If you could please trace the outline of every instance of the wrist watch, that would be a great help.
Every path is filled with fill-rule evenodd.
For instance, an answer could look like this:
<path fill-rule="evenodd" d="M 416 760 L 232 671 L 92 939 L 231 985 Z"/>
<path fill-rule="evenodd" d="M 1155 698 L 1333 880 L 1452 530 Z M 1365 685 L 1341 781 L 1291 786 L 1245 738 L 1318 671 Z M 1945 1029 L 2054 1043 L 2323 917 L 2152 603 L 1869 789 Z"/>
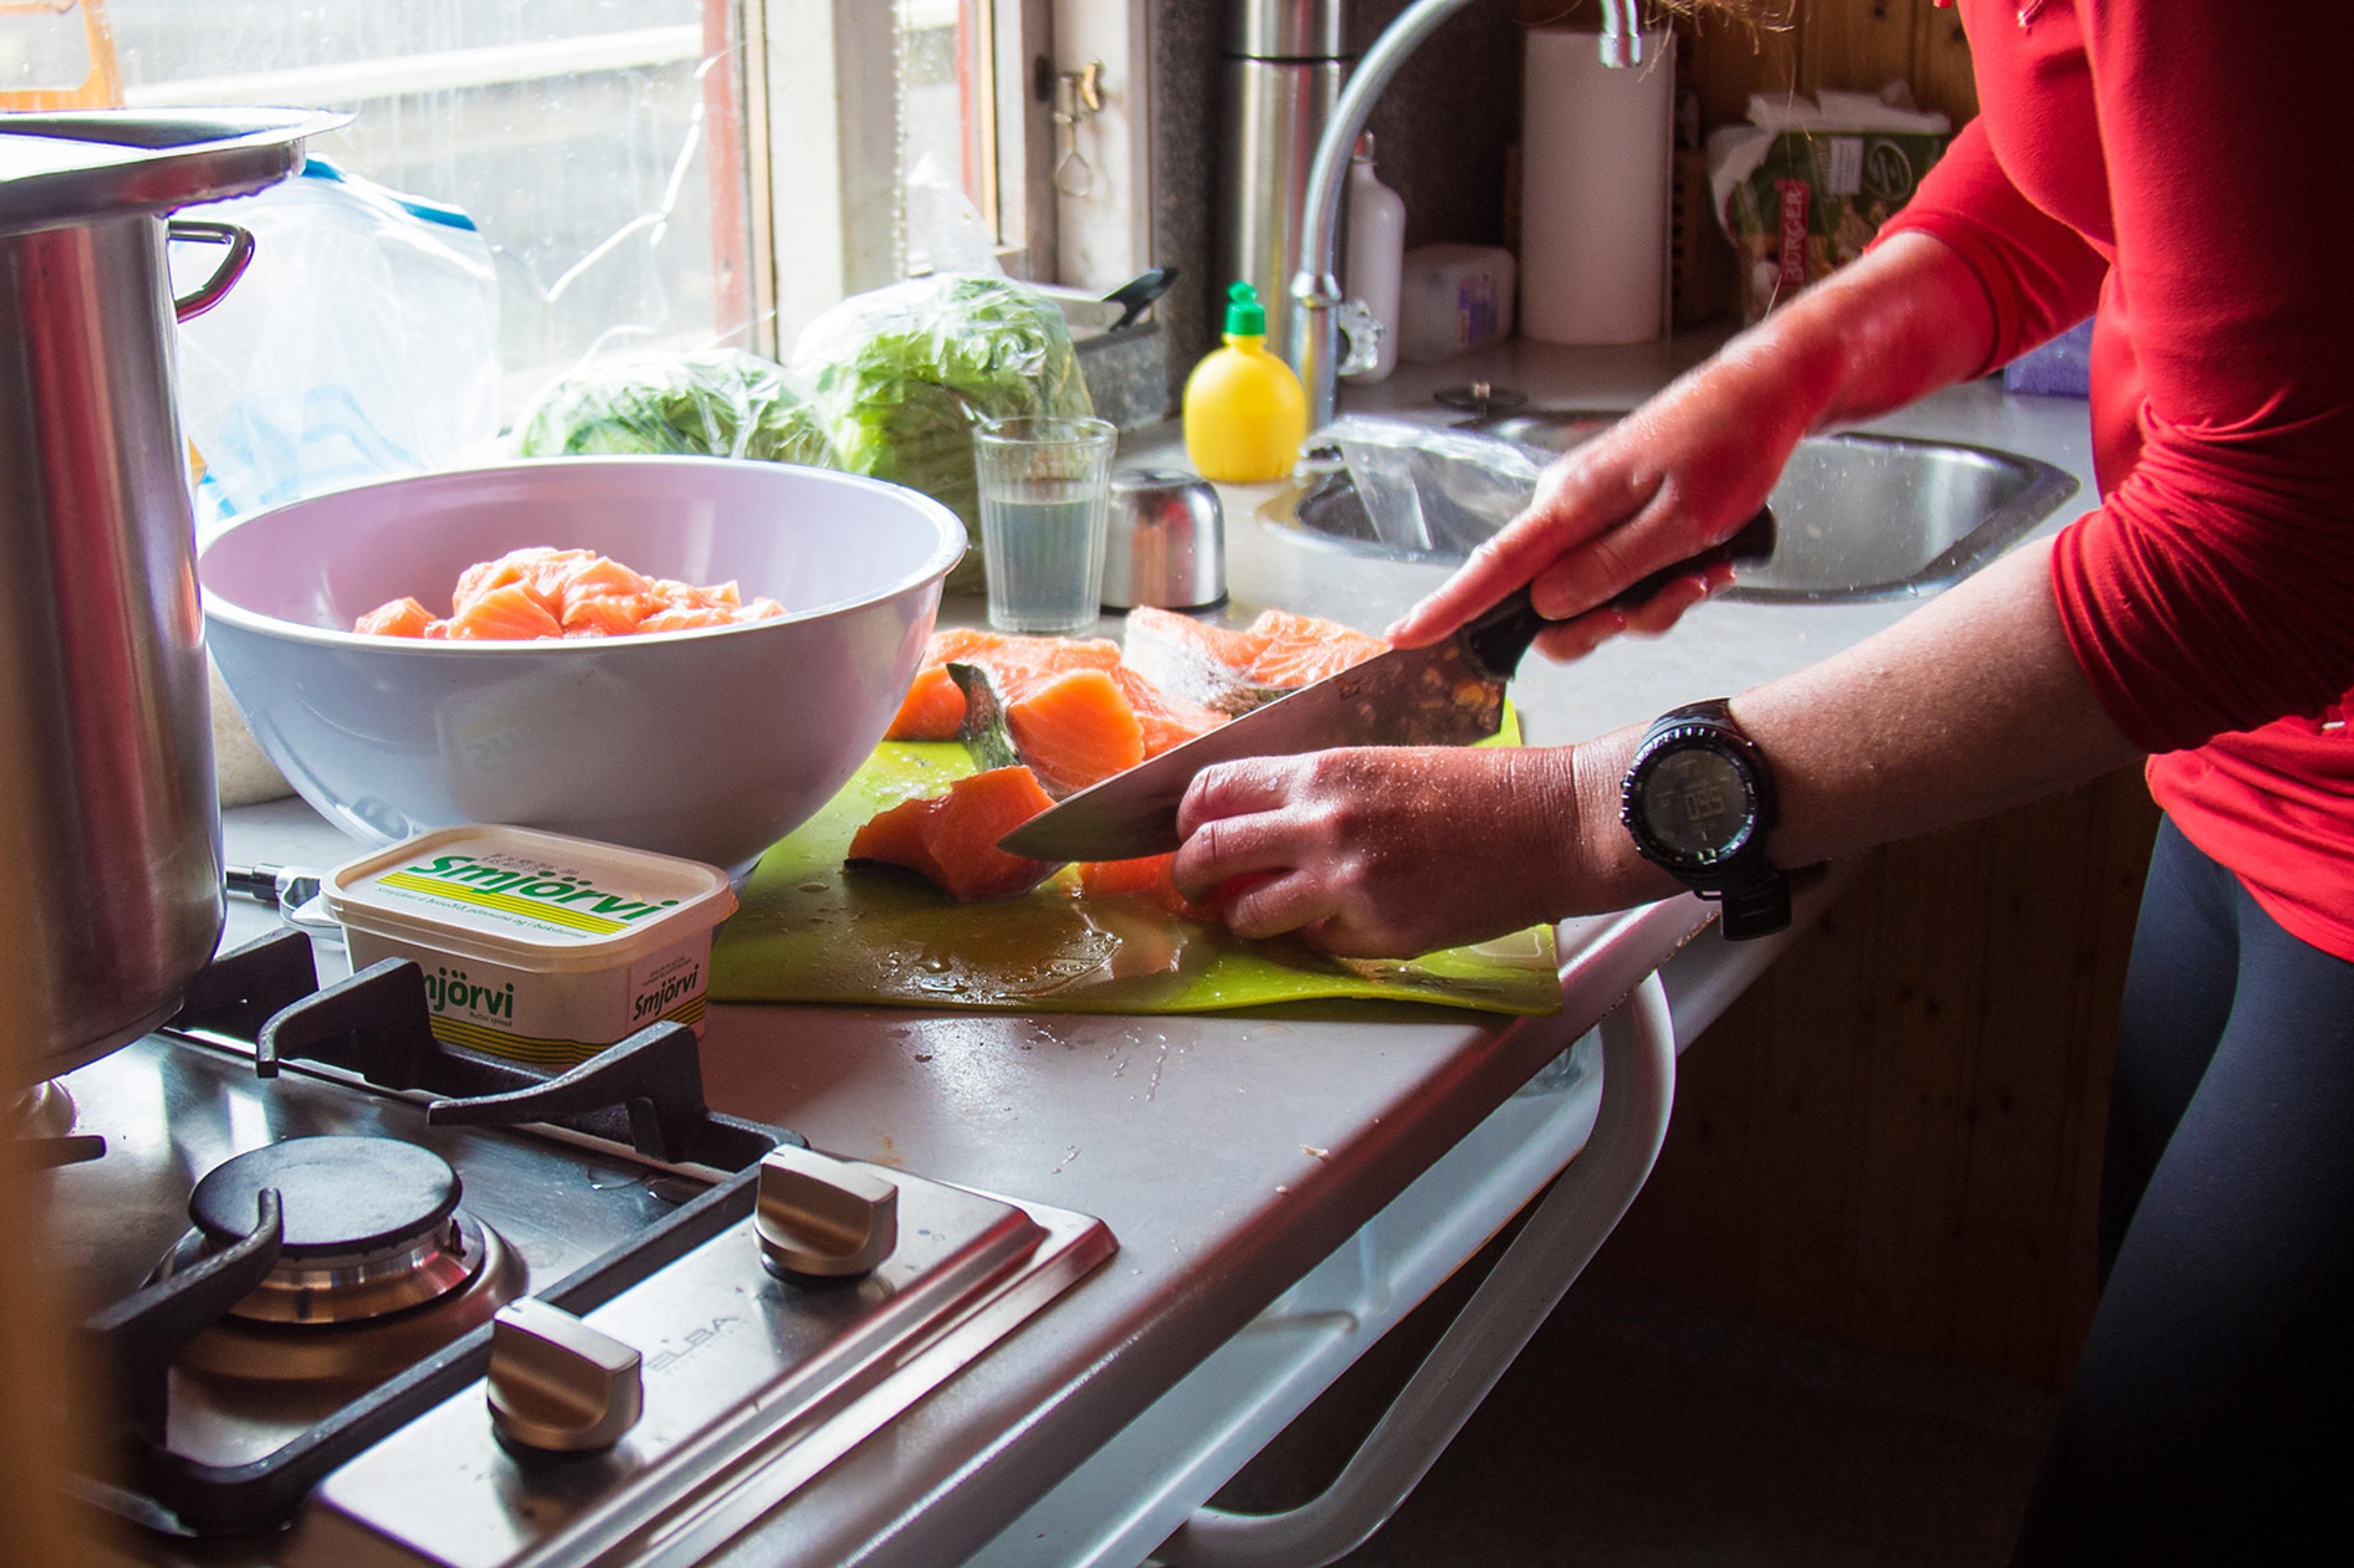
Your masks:
<path fill-rule="evenodd" d="M 1621 785 L 1621 818 L 1640 853 L 1702 896 L 1722 902 L 1723 936 L 1738 941 L 1779 932 L 1791 922 L 1788 880 L 1767 858 L 1765 840 L 1779 819 L 1771 775 L 1764 756 L 1733 718 L 1726 700 L 1712 700 L 1676 709 L 1654 721 L 1641 741 Z"/>

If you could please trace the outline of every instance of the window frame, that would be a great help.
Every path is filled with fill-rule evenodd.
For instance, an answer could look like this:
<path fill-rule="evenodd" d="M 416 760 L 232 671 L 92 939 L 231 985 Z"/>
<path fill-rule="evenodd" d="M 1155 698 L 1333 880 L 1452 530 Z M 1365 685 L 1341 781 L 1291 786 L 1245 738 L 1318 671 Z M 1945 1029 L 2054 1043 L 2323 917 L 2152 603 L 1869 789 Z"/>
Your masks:
<path fill-rule="evenodd" d="M 756 275 L 767 292 L 756 296 L 756 339 L 761 351 L 776 355 L 811 319 L 844 296 L 895 282 L 902 274 L 901 150 L 895 6 L 872 0 L 737 0 L 739 34 L 747 42 L 746 136 Z M 1052 164 L 1051 104 L 1034 92 L 1037 62 L 1051 60 L 1052 0 L 988 0 L 991 38 L 996 196 L 1000 236 L 999 260 L 1014 276 L 1049 281 L 1055 273 L 1056 237 Z M 779 217 L 792 214 L 789 238 Z"/>

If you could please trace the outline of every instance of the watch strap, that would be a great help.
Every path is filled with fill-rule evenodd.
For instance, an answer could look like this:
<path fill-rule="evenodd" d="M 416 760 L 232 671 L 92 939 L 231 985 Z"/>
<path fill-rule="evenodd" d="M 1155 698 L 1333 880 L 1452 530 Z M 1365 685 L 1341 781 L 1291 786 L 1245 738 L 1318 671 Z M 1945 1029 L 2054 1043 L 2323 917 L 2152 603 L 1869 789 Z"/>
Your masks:
<path fill-rule="evenodd" d="M 1727 888 L 1717 895 L 1722 906 L 1721 922 L 1723 936 L 1730 940 L 1744 940 L 1776 933 L 1787 927 L 1791 921 L 1791 898 L 1787 874 L 1769 867 L 1764 875 L 1738 888 Z"/>

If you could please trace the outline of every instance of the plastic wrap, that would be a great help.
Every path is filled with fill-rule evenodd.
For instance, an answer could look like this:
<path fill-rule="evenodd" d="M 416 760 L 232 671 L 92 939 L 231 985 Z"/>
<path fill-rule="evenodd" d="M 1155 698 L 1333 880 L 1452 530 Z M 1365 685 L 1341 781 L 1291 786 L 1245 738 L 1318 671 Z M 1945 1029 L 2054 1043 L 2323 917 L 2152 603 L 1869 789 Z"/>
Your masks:
<path fill-rule="evenodd" d="M 970 586 L 980 575 L 978 494 L 971 438 L 974 425 L 984 419 L 1030 415 L 1091 417 L 1092 406 L 1060 309 L 1037 291 L 1003 278 L 958 273 L 917 279 L 848 299 L 810 323 L 801 335 L 791 364 L 810 380 L 840 468 L 912 487 L 942 502 L 962 517 L 976 546 L 950 586 Z"/>
<path fill-rule="evenodd" d="M 313 157 L 298 177 L 249 196 L 188 209 L 190 215 L 240 225 L 255 236 L 254 263 L 218 307 L 181 325 L 178 334 L 178 403 L 186 434 L 201 460 L 196 493 L 200 531 L 208 534 L 231 517 L 357 482 L 454 466 L 494 444 L 498 426 L 498 285 L 489 248 L 463 211 L 391 190 Z M 186 263 L 209 269 L 216 260 L 209 252 Z M 184 291 L 201 273 L 177 277 Z"/>
<path fill-rule="evenodd" d="M 686 454 L 741 458 L 836 467 L 825 431 L 802 380 L 776 363 L 737 350 L 715 350 L 692 355 L 639 354 L 594 364 L 559 378 L 542 390 L 516 423 L 513 444 L 518 455 L 532 457 L 601 454 Z"/>
<path fill-rule="evenodd" d="M 1318 440 L 1338 446 L 1367 516 L 1367 537 L 1385 545 L 1419 553 L 1467 555 L 1524 510 L 1532 498 L 1544 461 L 1519 445 L 1476 433 L 1403 424 L 1394 420 L 1344 415 L 1324 429 Z"/>

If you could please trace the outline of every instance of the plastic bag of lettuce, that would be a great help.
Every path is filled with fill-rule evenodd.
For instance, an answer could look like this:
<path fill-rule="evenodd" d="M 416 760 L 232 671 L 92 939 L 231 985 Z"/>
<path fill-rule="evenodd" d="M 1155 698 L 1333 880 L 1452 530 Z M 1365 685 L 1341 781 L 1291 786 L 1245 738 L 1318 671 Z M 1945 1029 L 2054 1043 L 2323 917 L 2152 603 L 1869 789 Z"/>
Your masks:
<path fill-rule="evenodd" d="M 661 454 L 712 455 L 836 467 L 828 438 L 801 378 L 771 361 L 738 350 L 724 349 L 688 355 L 645 353 L 619 357 L 582 367 L 545 387 L 515 425 L 512 444 L 519 455 Z"/>
<path fill-rule="evenodd" d="M 791 366 L 809 380 L 840 468 L 910 486 L 946 503 L 962 518 L 976 546 L 950 579 L 950 587 L 972 587 L 980 581 L 979 509 L 972 445 L 972 428 L 984 419 L 1030 415 L 1089 417 L 1093 408 L 1060 310 L 1044 296 L 1004 277 L 940 273 L 852 297 L 811 322 L 800 337 Z"/>

